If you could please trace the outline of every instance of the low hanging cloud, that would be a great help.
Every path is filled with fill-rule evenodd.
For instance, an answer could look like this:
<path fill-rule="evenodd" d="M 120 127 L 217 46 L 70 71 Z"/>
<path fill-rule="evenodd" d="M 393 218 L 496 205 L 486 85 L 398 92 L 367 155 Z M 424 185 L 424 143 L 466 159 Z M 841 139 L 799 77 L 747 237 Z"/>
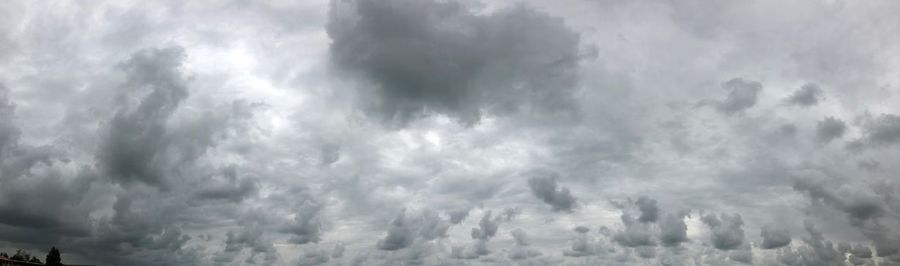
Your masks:
<path fill-rule="evenodd" d="M 476 12 L 460 2 L 396 0 L 383 1 L 358 0 L 333 2 L 327 30 L 332 40 L 330 48 L 332 60 L 337 66 L 376 82 L 372 88 L 361 88 L 364 95 L 373 95 L 372 101 L 363 103 L 372 114 L 392 124 L 401 125 L 431 112 L 444 113 L 466 124 L 478 123 L 483 112 L 502 113 L 513 113 L 522 111 L 569 112 L 581 57 L 579 35 L 568 28 L 561 20 L 522 5 L 487 13 Z"/>
<path fill-rule="evenodd" d="M 656 246 L 656 241 L 650 228 L 647 224 L 634 223 L 633 220 L 627 220 L 623 219 L 623 221 L 627 221 L 625 229 L 614 234 L 613 238 L 615 242 L 623 246 L 627 247 Z"/>
<path fill-rule="evenodd" d="M 319 215 L 323 206 L 307 200 L 302 205 L 296 213 L 292 222 L 288 223 L 282 231 L 291 234 L 291 238 L 287 241 L 296 244 L 318 243 L 321 239 L 321 223 Z"/>
<path fill-rule="evenodd" d="M 727 97 L 723 100 L 713 102 L 714 106 L 722 113 L 730 115 L 741 112 L 756 105 L 759 92 L 762 90 L 762 86 L 759 82 L 740 78 L 735 78 L 721 84 L 722 88 L 728 91 Z"/>
<path fill-rule="evenodd" d="M 700 219 L 711 229 L 711 242 L 716 249 L 725 250 L 732 250 L 744 245 L 744 232 L 742 228 L 744 222 L 739 214 L 727 215 L 729 214 L 722 214 L 718 216 L 712 213 L 705 215 Z"/>
<path fill-rule="evenodd" d="M 407 214 L 407 210 L 402 210 L 397 217 L 392 220 L 386 236 L 378 241 L 376 245 L 379 249 L 386 250 L 397 250 L 406 248 L 421 241 L 429 241 L 434 239 L 446 237 L 446 234 L 451 224 L 444 220 L 435 212 L 430 210 L 426 210 L 412 215 Z M 492 233 L 497 233 L 495 228 Z"/>
<path fill-rule="evenodd" d="M 859 222 L 864 222 L 881 217 L 887 213 L 888 209 L 883 197 L 865 187 L 839 186 L 832 182 L 832 177 L 819 172 L 808 172 L 794 178 L 794 189 L 807 194 L 811 200 L 821 202 L 845 213 L 850 221 Z"/>
<path fill-rule="evenodd" d="M 844 134 L 846 130 L 846 125 L 842 120 L 832 117 L 828 117 L 816 123 L 816 139 L 821 143 L 828 143 L 833 140 L 841 138 Z"/>
<path fill-rule="evenodd" d="M 553 211 L 563 211 L 570 212 L 577 207 L 576 197 L 572 196 L 568 188 L 563 187 L 557 188 L 558 184 L 557 183 L 558 177 L 554 175 L 548 176 L 536 176 L 529 179 L 528 182 L 529 187 L 533 195 L 544 202 L 552 206 Z"/>
<path fill-rule="evenodd" d="M 822 100 L 824 92 L 817 84 L 813 83 L 807 83 L 797 90 L 792 93 L 785 101 L 790 104 L 806 107 L 816 105 Z"/>
<path fill-rule="evenodd" d="M 900 143 L 900 116 L 892 114 L 881 114 L 864 122 L 862 129 L 863 129 L 863 135 L 861 139 L 854 141 L 859 145 L 863 145 L 869 147 L 881 147 Z"/>
<path fill-rule="evenodd" d="M 659 223 L 660 233 L 660 241 L 666 246 L 677 246 L 682 243 L 690 241 L 687 235 L 687 226 L 683 219 L 688 216 L 689 212 L 682 212 L 678 213 L 667 213 Z"/>
<path fill-rule="evenodd" d="M 477 227 L 471 229 L 470 234 L 471 238 L 473 241 L 470 246 L 456 246 L 452 247 L 451 256 L 452 258 L 461 259 L 474 259 L 491 254 L 491 252 L 488 247 L 489 241 L 497 234 L 502 217 L 492 217 L 492 210 L 486 210 L 479 222 Z M 526 237 L 524 232 L 519 232 L 518 235 L 523 241 Z M 527 252 L 523 255 L 530 257 Z M 517 256 L 512 256 L 517 259 L 521 259 Z"/>
<path fill-rule="evenodd" d="M 636 202 L 635 202 L 641 213 L 639 217 L 638 216 L 638 221 L 643 222 L 656 222 L 659 215 L 659 208 L 657 205 L 657 201 L 649 198 L 645 196 L 640 196 Z"/>
<path fill-rule="evenodd" d="M 243 229 L 236 233 L 229 231 L 226 235 L 224 254 L 220 258 L 220 262 L 230 262 L 234 259 L 233 254 L 240 252 L 245 249 L 249 249 L 251 255 L 243 262 L 247 264 L 257 264 L 257 256 L 261 255 L 263 260 L 269 264 L 277 259 L 277 253 L 271 240 L 266 239 L 262 230 L 256 227 L 249 227 Z"/>
<path fill-rule="evenodd" d="M 773 249 L 783 247 L 789 245 L 791 242 L 791 238 L 790 231 L 784 228 L 779 228 L 772 226 L 762 226 L 760 235 L 763 239 L 760 247 L 764 249 Z"/>
<path fill-rule="evenodd" d="M 167 186 L 168 167 L 172 158 L 167 157 L 169 144 L 165 137 L 167 133 L 167 120 L 188 95 L 188 91 L 185 78 L 179 69 L 185 56 L 184 50 L 178 46 L 169 48 L 144 50 L 136 53 L 127 61 L 121 65 L 127 76 L 127 81 L 121 89 L 126 101 L 109 123 L 108 137 L 102 147 L 98 156 L 108 174 L 117 181 L 124 183 L 138 182 L 156 186 Z M 129 99 L 132 93 L 144 93 L 144 97 L 137 99 Z"/>

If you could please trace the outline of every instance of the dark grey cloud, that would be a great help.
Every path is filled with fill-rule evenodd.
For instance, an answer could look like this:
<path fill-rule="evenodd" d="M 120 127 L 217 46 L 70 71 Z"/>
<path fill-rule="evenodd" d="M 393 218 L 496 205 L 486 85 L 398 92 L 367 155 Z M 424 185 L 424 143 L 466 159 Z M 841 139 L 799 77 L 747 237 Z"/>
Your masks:
<path fill-rule="evenodd" d="M 824 143 L 828 143 L 835 139 L 841 138 L 844 134 L 846 130 L 846 126 L 842 120 L 832 117 L 828 117 L 824 119 L 817 122 L 816 127 L 816 138 L 819 142 Z"/>
<path fill-rule="evenodd" d="M 264 233 L 260 228 L 252 227 L 244 227 L 237 233 L 230 231 L 226 234 L 225 246 L 224 253 L 232 255 L 245 249 L 250 249 L 251 255 L 243 262 L 247 264 L 256 264 L 257 262 L 256 257 L 261 255 L 263 260 L 266 264 L 270 264 L 277 259 L 277 253 L 271 240 L 265 239 Z M 234 258 L 226 254 L 227 258 L 221 261 L 225 262 L 230 262 Z"/>
<path fill-rule="evenodd" d="M 237 171 L 234 167 L 230 167 L 223 170 L 221 174 L 221 179 L 213 179 L 197 188 L 194 197 L 199 200 L 222 200 L 232 202 L 239 202 L 257 193 L 259 189 L 257 183 L 251 178 L 239 178 Z"/>
<path fill-rule="evenodd" d="M 179 105 L 189 95 L 186 81 L 180 69 L 185 53 L 182 47 L 170 47 L 172 48 L 143 50 L 136 53 L 128 60 L 121 64 L 121 69 L 127 74 L 127 81 L 121 89 L 122 106 L 109 123 L 109 131 L 98 157 L 108 174 L 116 180 L 125 183 L 139 182 L 157 186 L 167 186 L 166 176 L 171 174 L 166 167 L 169 162 L 166 153 L 167 142 L 164 136 L 167 132 L 166 122 Z M 131 99 L 133 94 L 145 94 L 145 96 L 137 99 Z"/>
<path fill-rule="evenodd" d="M 785 228 L 779 228 L 772 226 L 762 226 L 760 235 L 763 239 L 760 247 L 764 249 L 771 249 L 780 248 L 790 244 L 791 242 L 791 238 L 790 231 Z"/>
<path fill-rule="evenodd" d="M 318 243 L 321 239 L 321 222 L 319 217 L 319 213 L 323 207 L 323 205 L 311 202 L 312 201 L 306 200 L 300 207 L 294 215 L 293 221 L 289 223 L 283 228 L 283 232 L 289 233 L 291 237 L 288 241 L 291 243 L 297 244 Z"/>
<path fill-rule="evenodd" d="M 833 242 L 826 240 L 821 232 L 810 222 L 805 222 L 805 228 L 809 235 L 809 236 L 803 239 L 807 246 L 801 247 L 798 253 L 799 258 L 793 259 L 797 261 L 794 265 L 844 265 L 844 255 Z"/>
<path fill-rule="evenodd" d="M 471 233 L 472 239 L 483 240 L 488 240 L 495 236 L 498 230 L 499 226 L 499 222 L 496 218 L 492 220 L 492 212 L 489 210 L 485 212 L 478 224 L 479 228 L 472 228 Z"/>
<path fill-rule="evenodd" d="M 588 227 L 582 226 L 578 226 L 574 228 L 573 227 L 573 232 L 574 231 L 581 234 L 585 234 L 591 231 L 590 230 Z"/>
<path fill-rule="evenodd" d="M 9 150 L 13 146 L 17 143 L 19 137 L 20 131 L 13 122 L 13 119 L 15 111 L 15 104 L 9 100 L 9 89 L 4 84 L 0 83 L 0 155 L 5 157 Z"/>
<path fill-rule="evenodd" d="M 113 206 L 114 212 L 112 216 L 99 222 L 94 229 L 94 234 L 89 238 L 76 240 L 71 248 L 105 260 L 112 264 L 147 265 L 159 264 L 178 265 L 190 265 L 197 264 L 200 258 L 196 251 L 186 247 L 186 243 L 190 240 L 191 236 L 184 234 L 181 228 L 171 223 L 173 214 L 171 210 L 152 206 L 146 206 L 147 202 L 139 199 L 137 195 L 119 195 Z M 232 239 L 233 247 L 245 247 L 246 241 Z M 115 254 L 112 256 L 102 257 L 102 254 Z M 265 245 L 261 241 L 257 244 Z M 245 240 L 251 240 L 249 236 Z"/>
<path fill-rule="evenodd" d="M 855 257 L 860 258 L 871 258 L 872 256 L 872 250 L 867 246 L 858 243 L 853 245 L 852 249 L 850 249 L 850 253 Z"/>
<path fill-rule="evenodd" d="M 651 246 L 656 246 L 656 239 L 654 238 L 652 228 L 650 224 L 643 223 L 639 222 L 634 218 L 624 213 L 621 217 L 622 223 L 626 226 L 624 230 L 619 231 L 613 235 L 613 240 L 623 246 L 628 247 Z"/>
<path fill-rule="evenodd" d="M 572 196 L 569 189 L 561 186 L 557 189 L 558 184 L 557 183 L 558 177 L 554 174 L 550 174 L 545 176 L 536 176 L 529 179 L 528 184 L 531 191 L 534 196 L 540 199 L 544 202 L 552 206 L 554 211 L 565 211 L 570 212 L 577 207 L 576 197 Z"/>
<path fill-rule="evenodd" d="M 502 217 L 492 217 L 492 210 L 486 210 L 479 222 L 477 227 L 471 229 L 470 234 L 471 238 L 473 241 L 470 246 L 456 246 L 452 247 L 451 256 L 452 258 L 461 259 L 476 259 L 491 254 L 491 252 L 488 247 L 488 243 L 498 232 Z M 523 255 L 526 257 L 521 257 L 517 255 L 510 254 L 511 257 L 515 257 L 517 259 L 521 259 L 540 255 L 539 253 L 529 252 L 526 249 L 518 253 L 524 253 L 518 255 Z M 525 236 L 522 233 L 520 237 Z"/>
<path fill-rule="evenodd" d="M 667 213 L 659 223 L 660 233 L 659 240 L 666 246 L 675 246 L 690 240 L 687 236 L 687 226 L 683 219 L 688 216 L 688 212 L 683 212 L 679 213 Z"/>
<path fill-rule="evenodd" d="M 824 92 L 819 86 L 813 83 L 807 83 L 797 90 L 792 93 L 785 101 L 791 104 L 801 106 L 812 106 L 818 104 L 822 100 Z"/>
<path fill-rule="evenodd" d="M 455 210 L 452 210 L 448 212 L 449 219 L 452 224 L 458 224 L 465 220 L 468 216 L 470 211 L 470 209 L 459 209 Z"/>
<path fill-rule="evenodd" d="M 727 215 L 729 214 L 722 214 L 718 216 L 712 213 L 705 215 L 700 219 L 710 228 L 711 234 L 711 241 L 714 247 L 721 250 L 731 250 L 736 249 L 744 244 L 744 232 L 742 228 L 744 223 L 743 220 L 739 214 Z"/>
<path fill-rule="evenodd" d="M 615 250 L 606 246 L 600 241 L 586 234 L 579 233 L 575 239 L 571 240 L 571 246 L 567 249 L 563 251 L 563 256 L 570 257 L 584 257 L 604 254 Z"/>
<path fill-rule="evenodd" d="M 900 141 L 900 116 L 892 114 L 883 114 L 870 119 L 863 124 L 863 137 L 857 141 L 862 144 L 874 147 L 877 147 L 894 144 Z"/>
<path fill-rule="evenodd" d="M 819 201 L 844 212 L 851 221 L 863 222 L 880 217 L 885 214 L 887 210 L 885 203 L 881 197 L 873 192 L 862 189 L 845 188 L 839 192 L 834 182 L 826 176 L 816 175 L 804 175 L 794 178 L 794 189 L 801 192 L 805 192 L 813 201 Z"/>
<path fill-rule="evenodd" d="M 723 113 L 730 115 L 741 112 L 756 105 L 759 92 L 762 90 L 762 86 L 759 82 L 740 78 L 734 78 L 721 84 L 722 88 L 728 91 L 728 96 L 724 99 L 719 101 L 705 102 L 712 105 Z"/>
<path fill-rule="evenodd" d="M 391 223 L 385 238 L 378 241 L 376 246 L 380 249 L 387 250 L 396 250 L 408 247 L 413 243 L 415 236 L 413 230 L 407 226 L 405 219 L 405 210 L 396 218 Z"/>
<path fill-rule="evenodd" d="M 642 258 L 647 259 L 655 258 L 657 256 L 657 252 L 656 247 L 652 246 L 640 246 L 634 248 L 635 251 L 638 256 L 638 257 Z"/>
<path fill-rule="evenodd" d="M 329 262 L 330 258 L 328 255 L 328 253 L 322 250 L 313 250 L 311 251 L 309 250 L 304 252 L 304 253 L 297 262 L 296 265 L 301 266 L 325 265 Z"/>
<path fill-rule="evenodd" d="M 403 210 L 397 217 L 392 220 L 386 236 L 378 241 L 376 245 L 379 249 L 386 250 L 397 250 L 409 247 L 419 241 L 428 241 L 439 238 L 444 238 L 451 224 L 444 220 L 435 211 L 426 210 L 418 214 L 412 216 L 408 215 L 406 210 Z M 496 234 L 496 229 L 492 232 Z"/>
<path fill-rule="evenodd" d="M 580 58 L 580 36 L 565 26 L 562 20 L 524 6 L 520 5 L 485 14 L 471 9 L 467 5 L 456 2 L 397 0 L 385 1 L 359 0 L 355 1 L 333 1 L 327 30 L 331 40 L 331 55 L 335 64 L 375 82 L 374 88 L 363 88 L 363 94 L 373 95 L 372 101 L 366 103 L 375 115 L 393 124 L 402 125 L 415 118 L 434 112 L 447 114 L 467 124 L 478 123 L 483 112 L 500 113 L 529 112 L 571 112 L 572 96 L 576 82 Z"/>
<path fill-rule="evenodd" d="M 639 209 L 641 213 L 639 217 L 638 216 L 638 221 L 643 222 L 654 222 L 658 219 L 659 213 L 659 208 L 657 205 L 657 201 L 649 198 L 645 196 L 641 196 L 635 203 Z"/>
<path fill-rule="evenodd" d="M 896 223 L 895 213 L 897 204 L 895 197 L 885 197 L 886 193 L 894 193 L 894 186 L 870 187 L 852 184 L 845 184 L 838 182 L 839 178 L 821 173 L 817 174 L 815 172 L 796 177 L 794 187 L 798 191 L 803 192 L 809 197 L 813 205 L 819 207 L 813 210 L 823 215 L 830 210 L 836 210 L 845 215 L 845 220 L 850 226 L 868 239 L 874 247 L 876 255 L 887 260 L 897 260 L 897 255 L 900 250 L 900 235 L 891 226 L 885 226 L 885 223 Z M 813 239 L 824 239 L 824 234 L 810 224 L 806 224 Z M 848 246 L 838 251 L 846 254 L 850 248 Z M 865 259 L 859 256 L 854 256 L 854 261 L 861 261 Z"/>
<path fill-rule="evenodd" d="M 753 264 L 753 257 L 752 250 L 748 247 L 750 246 L 746 246 L 743 248 L 729 251 L 728 258 L 734 261 L 746 264 Z"/>

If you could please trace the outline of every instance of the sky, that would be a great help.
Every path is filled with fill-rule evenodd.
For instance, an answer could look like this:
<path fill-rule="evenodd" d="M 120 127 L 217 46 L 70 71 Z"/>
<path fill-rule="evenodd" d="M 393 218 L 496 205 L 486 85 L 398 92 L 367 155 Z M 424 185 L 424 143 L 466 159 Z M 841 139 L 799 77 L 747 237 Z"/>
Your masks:
<path fill-rule="evenodd" d="M 0 251 L 27 250 L 41 258 L 52 245 L 61 250 L 63 262 L 109 265 L 900 265 L 900 52 L 900 2 L 894 1 L 508 0 L 154 1 L 12 1 L 0 4 Z"/>

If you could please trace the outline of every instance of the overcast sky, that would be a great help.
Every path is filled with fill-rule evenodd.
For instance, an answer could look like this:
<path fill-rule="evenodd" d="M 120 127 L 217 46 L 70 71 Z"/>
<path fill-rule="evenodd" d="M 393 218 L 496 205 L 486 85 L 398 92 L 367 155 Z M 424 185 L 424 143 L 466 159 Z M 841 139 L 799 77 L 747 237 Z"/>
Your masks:
<path fill-rule="evenodd" d="M 0 252 L 28 249 L 42 259 L 52 245 L 61 249 L 63 262 L 109 265 L 605 265 L 900 265 L 900 18 L 900 2 L 892 1 L 519 0 L 149 1 L 10 1 L 0 3 Z"/>

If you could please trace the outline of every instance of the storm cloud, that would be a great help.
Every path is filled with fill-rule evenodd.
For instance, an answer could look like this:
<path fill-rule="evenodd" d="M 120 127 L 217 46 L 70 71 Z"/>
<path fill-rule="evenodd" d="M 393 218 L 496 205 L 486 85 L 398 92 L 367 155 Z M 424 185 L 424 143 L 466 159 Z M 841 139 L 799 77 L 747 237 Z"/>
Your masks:
<path fill-rule="evenodd" d="M 571 193 L 569 189 L 564 187 L 557 188 L 558 184 L 557 183 L 558 177 L 552 175 L 550 176 L 539 176 L 533 177 L 528 180 L 528 184 L 531 191 L 534 196 L 540 199 L 544 202 L 552 206 L 554 211 L 571 211 L 577 206 L 576 199 Z"/>
<path fill-rule="evenodd" d="M 478 123 L 483 113 L 546 112 L 568 111 L 572 103 L 571 96 L 577 82 L 578 66 L 581 59 L 579 35 L 567 28 L 563 21 L 523 5 L 506 8 L 487 14 L 476 13 L 463 3 L 451 2 L 398 0 L 384 1 L 358 0 L 354 1 L 333 2 L 327 30 L 333 41 L 330 46 L 333 60 L 338 65 L 374 81 L 374 88 L 362 88 L 365 95 L 373 95 L 373 102 L 364 103 L 375 115 L 389 122 L 402 125 L 415 118 L 433 112 L 447 114 L 467 124 Z"/>
<path fill-rule="evenodd" d="M 788 103 L 801 106 L 812 106 L 818 104 L 822 100 L 824 92 L 816 84 L 812 83 L 807 83 L 797 90 L 792 93 L 786 100 Z"/>

